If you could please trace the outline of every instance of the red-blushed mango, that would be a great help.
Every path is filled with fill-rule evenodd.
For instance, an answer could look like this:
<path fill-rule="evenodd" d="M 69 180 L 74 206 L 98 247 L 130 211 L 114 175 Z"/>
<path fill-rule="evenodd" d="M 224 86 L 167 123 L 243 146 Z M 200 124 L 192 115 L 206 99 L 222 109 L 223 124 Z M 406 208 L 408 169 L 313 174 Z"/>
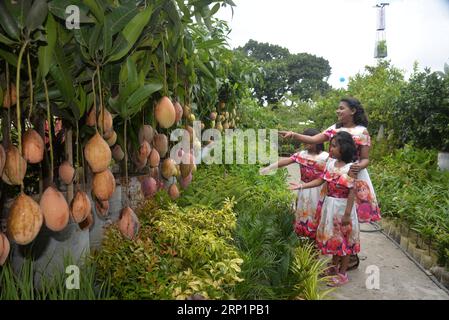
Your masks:
<path fill-rule="evenodd" d="M 148 141 L 146 142 L 151 143 L 154 137 L 155 133 L 154 129 L 149 125 L 142 125 L 144 126 L 140 127 L 138 135 L 139 142 L 141 145 L 143 141 Z"/>
<path fill-rule="evenodd" d="M 176 200 L 180 195 L 179 190 L 176 184 L 177 183 L 174 183 L 169 187 L 168 192 L 169 195 L 172 200 Z"/>
<path fill-rule="evenodd" d="M 120 145 L 117 144 L 113 147 L 112 152 L 112 156 L 114 159 L 114 160 L 118 162 L 123 160 L 124 158 L 124 153 Z"/>
<path fill-rule="evenodd" d="M 167 136 L 166 136 L 163 134 L 156 134 L 153 140 L 153 146 L 158 152 L 160 157 L 163 159 L 168 151 L 168 141 Z"/>
<path fill-rule="evenodd" d="M 146 177 L 142 180 L 141 185 L 141 189 L 143 194 L 146 199 L 154 196 L 158 190 L 158 185 L 156 180 L 152 177 Z"/>
<path fill-rule="evenodd" d="M 20 185 L 22 182 L 26 173 L 27 168 L 27 164 L 25 159 L 21 156 L 17 147 L 11 144 L 6 151 L 6 159 L 4 168 L 2 178 L 7 184 L 12 185 Z"/>
<path fill-rule="evenodd" d="M 68 204 L 65 198 L 62 193 L 52 186 L 51 186 L 46 189 L 42 195 L 40 202 L 40 206 L 42 213 L 44 217 L 45 224 L 50 230 L 58 232 L 64 229 L 67 225 L 69 220 L 70 212 Z"/>
<path fill-rule="evenodd" d="M 12 82 L 10 85 L 10 94 L 8 94 L 8 92 L 6 88 L 5 89 L 3 97 L 3 107 L 7 109 L 8 109 L 16 104 L 16 87 Z"/>
<path fill-rule="evenodd" d="M 137 238 L 138 232 L 139 232 L 140 224 L 138 218 L 134 212 L 130 207 L 124 207 L 120 213 L 120 217 L 118 222 L 118 226 L 121 233 L 127 238 L 132 240 Z"/>
<path fill-rule="evenodd" d="M 96 111 L 94 107 L 92 107 L 89 112 L 86 121 L 86 125 L 91 126 L 91 127 L 95 126 L 96 122 Z"/>
<path fill-rule="evenodd" d="M 155 111 L 155 116 L 157 121 L 162 128 L 169 128 L 175 123 L 176 117 L 176 112 L 174 107 L 173 104 L 168 97 L 164 96 L 159 101 L 156 106 Z"/>
<path fill-rule="evenodd" d="M 10 244 L 8 239 L 6 235 L 0 232 L 0 266 L 4 265 L 8 257 L 10 250 Z"/>
<path fill-rule="evenodd" d="M 168 158 L 163 161 L 161 171 L 164 178 L 168 179 L 176 174 L 176 165 L 173 159 L 169 158 Z"/>
<path fill-rule="evenodd" d="M 96 133 L 87 143 L 84 149 L 85 157 L 90 167 L 94 173 L 105 171 L 108 167 L 111 160 L 111 151 L 107 143 L 101 136 L 97 131 Z"/>
<path fill-rule="evenodd" d="M 26 245 L 33 241 L 39 232 L 43 223 L 44 219 L 41 209 L 38 203 L 28 196 L 23 193 L 20 193 L 11 206 L 7 222 L 7 231 L 11 238 L 19 245 Z"/>
<path fill-rule="evenodd" d="M 192 180 L 192 173 L 191 173 L 186 177 L 181 177 L 180 182 L 181 187 L 184 189 L 186 189 L 190 184 Z"/>
<path fill-rule="evenodd" d="M 6 160 L 6 153 L 2 145 L 0 143 L 0 177 L 3 173 L 3 172 Z"/>
<path fill-rule="evenodd" d="M 149 156 L 148 161 L 150 165 L 151 168 L 154 168 L 159 166 L 160 161 L 160 157 L 159 153 L 156 148 L 153 148 Z"/>
<path fill-rule="evenodd" d="M 183 115 L 183 109 L 179 102 L 175 102 L 174 106 L 175 110 L 176 116 L 175 122 L 178 123 L 181 119 Z"/>
<path fill-rule="evenodd" d="M 102 201 L 106 201 L 110 199 L 115 190 L 116 185 L 114 176 L 108 168 L 107 170 L 95 174 L 93 178 L 92 185 L 92 191 L 96 198 Z"/>
<path fill-rule="evenodd" d="M 62 182 L 66 184 L 70 184 L 73 180 L 75 174 L 75 170 L 69 161 L 65 160 L 58 168 L 59 176 Z"/>
<path fill-rule="evenodd" d="M 41 162 L 43 159 L 45 147 L 44 142 L 42 138 L 35 129 L 28 129 L 23 136 L 22 141 L 22 153 L 24 158 L 28 163 L 35 164 Z"/>
<path fill-rule="evenodd" d="M 192 153 L 186 153 L 183 157 L 180 166 L 181 175 L 184 179 L 185 178 L 192 172 L 195 162 L 195 160 Z"/>
<path fill-rule="evenodd" d="M 75 195 L 71 202 L 70 207 L 70 215 L 74 222 L 79 223 L 85 220 L 90 213 L 91 213 L 91 203 L 89 198 L 87 194 L 83 191 L 78 190 Z"/>
<path fill-rule="evenodd" d="M 105 107 L 104 109 L 104 120 L 103 118 L 103 110 L 100 110 L 98 117 L 98 126 L 100 130 L 103 129 L 103 133 L 106 133 L 106 135 L 112 131 L 113 131 L 113 119 L 111 114 Z"/>

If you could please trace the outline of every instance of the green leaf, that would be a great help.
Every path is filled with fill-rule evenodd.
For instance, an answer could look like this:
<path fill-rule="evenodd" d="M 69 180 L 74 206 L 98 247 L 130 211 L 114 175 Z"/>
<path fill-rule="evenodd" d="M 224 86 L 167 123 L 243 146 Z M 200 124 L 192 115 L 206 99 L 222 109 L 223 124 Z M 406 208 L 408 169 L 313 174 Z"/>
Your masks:
<path fill-rule="evenodd" d="M 218 4 L 215 4 L 211 10 L 210 9 L 209 17 L 213 16 L 216 12 L 217 13 L 220 8 L 220 3 L 216 3 Z"/>
<path fill-rule="evenodd" d="M 105 61 L 106 62 L 108 62 L 113 61 L 112 58 L 123 50 L 126 50 L 127 46 L 128 48 L 128 43 L 127 41 L 121 33 L 119 33 L 114 42 L 112 48 L 110 55 Z"/>
<path fill-rule="evenodd" d="M 123 30 L 133 17 L 135 17 L 138 12 L 139 12 L 138 8 L 136 7 L 131 8 L 131 9 L 124 6 L 120 6 L 120 7 L 114 9 L 111 13 L 107 15 L 105 19 L 110 21 L 111 32 L 113 36 L 114 35 L 119 32 Z"/>
<path fill-rule="evenodd" d="M 15 42 L 7 37 L 1 33 L 0 34 L 0 42 L 8 46 L 14 44 Z"/>
<path fill-rule="evenodd" d="M 127 108 L 131 110 L 135 107 L 133 106 L 139 105 L 147 99 L 154 93 L 161 90 L 163 86 L 162 83 L 151 83 L 137 89 L 137 90 L 130 96 L 126 102 Z"/>
<path fill-rule="evenodd" d="M 43 24 L 47 16 L 48 10 L 48 8 L 46 0 L 35 0 L 32 5 L 30 10 L 28 13 L 26 18 L 25 25 L 27 28 L 29 33 L 37 28 Z"/>
<path fill-rule="evenodd" d="M 9 52 L 5 51 L 1 49 L 0 50 L 0 57 L 1 57 L 7 61 L 10 65 L 17 67 L 17 56 Z"/>
<path fill-rule="evenodd" d="M 112 35 L 110 23 L 111 23 L 109 19 L 106 19 L 104 24 L 103 31 L 103 58 L 106 59 L 106 58 L 109 54 L 112 47 Z"/>
<path fill-rule="evenodd" d="M 146 9 L 140 12 L 127 24 L 122 33 L 124 37 L 127 41 L 127 46 L 122 49 L 110 57 L 109 61 L 115 61 L 120 59 L 125 56 L 134 45 L 137 40 L 141 34 L 145 26 L 148 22 L 153 12 L 153 8 L 150 4 Z"/>
<path fill-rule="evenodd" d="M 0 1 L 0 24 L 10 38 L 17 40 L 18 40 L 20 36 L 20 32 L 16 22 L 13 17 L 7 9 L 3 1 Z"/>
<path fill-rule="evenodd" d="M 95 54 L 99 48 L 101 34 L 102 34 L 103 29 L 101 25 L 95 25 L 91 34 L 89 41 L 88 51 L 89 51 L 91 57 L 95 57 Z"/>
<path fill-rule="evenodd" d="M 198 43 L 196 47 L 199 49 L 207 49 L 216 47 L 224 44 L 225 43 L 223 39 L 212 39 L 210 40 L 202 41 Z"/>
<path fill-rule="evenodd" d="M 99 23 L 103 23 L 105 18 L 103 10 L 97 2 L 96 0 L 85 0 L 83 1 L 93 14 Z"/>
<path fill-rule="evenodd" d="M 196 64 L 203 73 L 205 73 L 206 76 L 212 79 L 216 79 L 206 66 L 201 60 L 197 59 L 196 62 Z"/>
<path fill-rule="evenodd" d="M 50 65 L 52 62 L 53 57 L 53 53 L 56 42 L 56 23 L 51 13 L 50 15 L 49 13 L 46 25 L 47 39 L 47 46 L 39 46 L 38 52 L 39 68 L 43 77 L 46 77 L 49 71 Z"/>
<path fill-rule="evenodd" d="M 50 73 L 62 95 L 67 104 L 72 102 L 75 95 L 73 86 L 74 82 L 72 77 L 68 66 L 66 63 L 62 49 L 58 46 L 55 46 L 54 55 L 53 54 L 54 60 L 54 64 L 51 65 L 50 69 Z"/>

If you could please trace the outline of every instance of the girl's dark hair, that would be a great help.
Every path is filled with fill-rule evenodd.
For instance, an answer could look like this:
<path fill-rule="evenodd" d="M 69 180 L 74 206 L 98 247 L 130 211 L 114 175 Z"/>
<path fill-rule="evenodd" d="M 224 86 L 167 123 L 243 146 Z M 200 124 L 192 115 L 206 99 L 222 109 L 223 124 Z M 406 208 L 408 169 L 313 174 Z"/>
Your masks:
<path fill-rule="evenodd" d="M 368 119 L 364 109 L 359 100 L 355 98 L 349 97 L 345 97 L 340 100 L 340 102 L 344 102 L 348 105 L 351 110 L 355 110 L 356 111 L 354 115 L 353 116 L 353 120 L 354 124 L 359 125 L 366 127 L 368 127 Z M 338 123 L 336 127 L 338 128 L 342 127 L 342 123 Z"/>
<path fill-rule="evenodd" d="M 304 130 L 303 134 L 309 136 L 314 136 L 320 133 L 320 131 L 314 128 L 309 128 Z M 324 144 L 322 143 L 318 144 L 316 144 L 316 151 L 319 153 L 323 151 L 324 149 Z"/>
<path fill-rule="evenodd" d="M 353 140 L 352 135 L 347 132 L 343 131 L 339 131 L 331 140 L 331 141 L 335 139 L 337 144 L 340 148 L 341 160 L 346 163 L 354 162 L 356 160 L 357 156 L 357 149 L 354 141 Z"/>

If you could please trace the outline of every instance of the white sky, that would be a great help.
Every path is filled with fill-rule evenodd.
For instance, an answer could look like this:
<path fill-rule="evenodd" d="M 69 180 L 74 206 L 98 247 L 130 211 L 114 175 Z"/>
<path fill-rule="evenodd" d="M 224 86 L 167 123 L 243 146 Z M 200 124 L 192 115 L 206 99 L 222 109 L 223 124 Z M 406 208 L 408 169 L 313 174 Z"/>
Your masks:
<path fill-rule="evenodd" d="M 232 30 L 229 36 L 229 42 L 232 48 L 244 45 L 249 39 L 278 45 L 288 48 L 291 53 L 307 52 L 327 59 L 332 69 L 329 83 L 334 87 L 346 87 L 348 77 L 364 70 L 365 65 L 373 65 L 377 62 L 374 56 L 374 47 L 376 36 L 376 25 L 377 11 L 373 6 L 379 1 L 371 0 L 234 0 L 235 4 L 233 19 L 229 8 L 221 8 L 217 17 L 228 21 Z M 407 77 L 412 70 L 414 61 L 418 61 L 421 69 L 428 65 L 433 71 L 442 70 L 445 62 L 449 63 L 449 0 L 390 0 L 390 5 L 386 7 L 386 37 L 389 57 L 394 65 L 406 71 Z M 344 77 L 347 81 L 339 82 L 340 77 Z"/>

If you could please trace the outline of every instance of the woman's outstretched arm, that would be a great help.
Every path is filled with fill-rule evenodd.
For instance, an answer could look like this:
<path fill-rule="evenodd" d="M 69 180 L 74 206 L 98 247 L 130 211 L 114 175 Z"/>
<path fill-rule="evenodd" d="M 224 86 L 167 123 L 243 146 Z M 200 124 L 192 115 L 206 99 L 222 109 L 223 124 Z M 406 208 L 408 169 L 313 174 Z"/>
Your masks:
<path fill-rule="evenodd" d="M 279 131 L 279 133 L 282 137 L 283 138 L 292 138 L 306 144 L 318 144 L 323 143 L 328 140 L 328 138 L 325 134 L 321 133 L 317 134 L 318 135 L 311 136 L 295 133 L 291 131 Z"/>

